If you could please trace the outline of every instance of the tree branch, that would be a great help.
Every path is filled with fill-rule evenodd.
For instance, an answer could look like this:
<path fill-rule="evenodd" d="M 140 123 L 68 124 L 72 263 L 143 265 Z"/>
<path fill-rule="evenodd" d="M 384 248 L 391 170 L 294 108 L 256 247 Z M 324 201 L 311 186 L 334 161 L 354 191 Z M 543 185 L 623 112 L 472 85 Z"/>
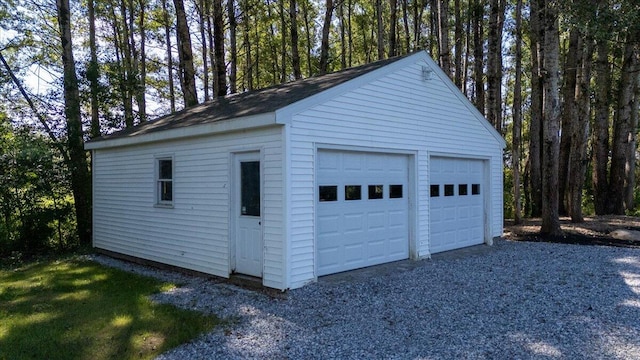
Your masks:
<path fill-rule="evenodd" d="M 69 157 L 63 145 L 57 138 L 52 130 L 48 124 L 45 117 L 38 111 L 35 105 L 14 73 L 6 61 L 0 49 L 0 60 L 14 83 L 22 95 L 29 105 L 31 109 L 42 125 L 45 129 L 53 144 L 59 151 L 63 157 L 66 163 L 69 163 Z"/>

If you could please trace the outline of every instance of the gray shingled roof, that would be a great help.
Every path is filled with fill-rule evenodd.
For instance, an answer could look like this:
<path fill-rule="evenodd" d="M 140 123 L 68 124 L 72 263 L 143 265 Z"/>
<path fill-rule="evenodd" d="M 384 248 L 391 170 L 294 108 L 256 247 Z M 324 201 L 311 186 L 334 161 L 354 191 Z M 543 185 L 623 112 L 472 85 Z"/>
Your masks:
<path fill-rule="evenodd" d="M 348 81 L 401 59 L 403 57 L 395 57 L 347 69 L 333 73 L 317 76 L 277 85 L 258 90 L 224 96 L 148 122 L 104 136 L 89 141 L 94 142 L 118 138 L 131 137 L 154 132 L 226 120 L 245 116 L 269 113 Z"/>

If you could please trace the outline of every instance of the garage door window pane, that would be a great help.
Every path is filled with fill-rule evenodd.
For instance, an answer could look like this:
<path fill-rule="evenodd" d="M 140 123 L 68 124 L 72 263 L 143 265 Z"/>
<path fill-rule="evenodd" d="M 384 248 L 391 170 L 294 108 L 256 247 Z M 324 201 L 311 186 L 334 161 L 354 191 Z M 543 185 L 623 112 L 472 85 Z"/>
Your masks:
<path fill-rule="evenodd" d="M 361 200 L 361 185 L 346 185 L 345 188 L 345 200 Z"/>
<path fill-rule="evenodd" d="M 467 195 L 468 195 L 468 185 L 466 184 L 459 184 L 458 187 L 458 195 L 462 196 Z"/>
<path fill-rule="evenodd" d="M 369 185 L 368 188 L 368 198 L 371 199 L 382 199 L 383 197 L 383 185 Z"/>
<path fill-rule="evenodd" d="M 403 196 L 403 185 L 390 185 L 389 188 L 389 197 L 392 198 L 402 198 Z"/>
<path fill-rule="evenodd" d="M 444 196 L 454 196 L 454 185 L 452 184 L 446 184 L 444 187 Z"/>
<path fill-rule="evenodd" d="M 480 184 L 472 184 L 472 195 L 476 195 L 480 194 Z"/>
<path fill-rule="evenodd" d="M 438 197 L 440 196 L 439 185 L 430 185 L 430 197 Z"/>
<path fill-rule="evenodd" d="M 320 202 L 331 201 L 337 201 L 337 186 L 320 186 L 319 189 L 319 200 Z"/>

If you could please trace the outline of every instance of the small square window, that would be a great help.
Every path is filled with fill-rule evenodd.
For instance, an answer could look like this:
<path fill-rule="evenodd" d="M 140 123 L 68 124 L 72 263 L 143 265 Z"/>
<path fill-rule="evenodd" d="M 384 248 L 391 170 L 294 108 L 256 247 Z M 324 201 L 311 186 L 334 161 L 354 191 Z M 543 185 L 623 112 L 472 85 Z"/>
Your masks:
<path fill-rule="evenodd" d="M 402 198 L 403 196 L 403 185 L 390 185 L 389 188 L 389 197 L 392 198 Z"/>
<path fill-rule="evenodd" d="M 476 195 L 480 194 L 480 184 L 472 184 L 472 195 Z"/>
<path fill-rule="evenodd" d="M 440 195 L 440 189 L 439 185 L 430 185 L 430 197 L 439 197 Z"/>
<path fill-rule="evenodd" d="M 445 184 L 444 187 L 444 196 L 454 196 L 454 185 L 452 184 Z"/>
<path fill-rule="evenodd" d="M 157 187 L 157 196 L 156 200 L 157 204 L 166 205 L 171 205 L 173 201 L 173 160 L 170 158 L 162 158 L 157 160 L 157 175 L 156 179 Z"/>
<path fill-rule="evenodd" d="M 458 195 L 463 196 L 468 195 L 468 185 L 466 184 L 459 184 L 458 187 Z"/>
<path fill-rule="evenodd" d="M 368 188 L 368 198 L 371 199 L 382 199 L 383 197 L 383 185 L 369 185 Z"/>
<path fill-rule="evenodd" d="M 319 201 L 322 202 L 333 201 L 337 201 L 337 186 L 319 186 Z"/>
<path fill-rule="evenodd" d="M 361 200 L 362 196 L 361 193 L 361 185 L 346 185 L 345 188 L 345 200 Z"/>

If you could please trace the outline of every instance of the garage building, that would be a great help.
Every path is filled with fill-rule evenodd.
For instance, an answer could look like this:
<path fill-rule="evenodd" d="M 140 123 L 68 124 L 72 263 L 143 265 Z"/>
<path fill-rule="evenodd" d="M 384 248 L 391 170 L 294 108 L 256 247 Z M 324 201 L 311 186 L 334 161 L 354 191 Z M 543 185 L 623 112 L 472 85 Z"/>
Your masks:
<path fill-rule="evenodd" d="M 325 275 L 398 260 L 427 258 L 434 253 L 485 243 L 502 234 L 502 151 L 506 143 L 424 51 L 247 93 L 226 96 L 86 143 L 93 156 L 93 244 L 97 249 L 225 277 L 237 273 L 260 278 L 264 286 L 285 290 L 300 287 Z"/>

